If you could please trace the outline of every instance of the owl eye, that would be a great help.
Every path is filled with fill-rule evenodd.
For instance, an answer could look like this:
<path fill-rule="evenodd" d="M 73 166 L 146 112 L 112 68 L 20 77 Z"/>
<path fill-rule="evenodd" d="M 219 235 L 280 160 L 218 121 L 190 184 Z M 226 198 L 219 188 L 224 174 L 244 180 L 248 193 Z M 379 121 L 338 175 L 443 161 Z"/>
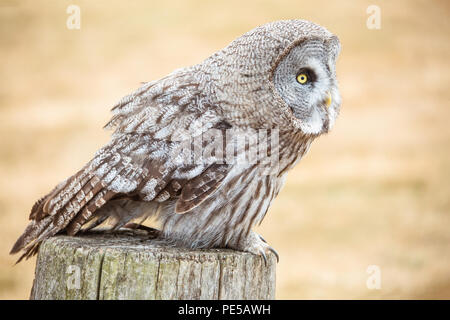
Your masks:
<path fill-rule="evenodd" d="M 297 74 L 296 79 L 298 83 L 303 85 L 309 83 L 313 83 L 316 79 L 315 73 L 310 69 L 308 68 L 303 68 L 299 70 Z"/>
<path fill-rule="evenodd" d="M 304 73 L 300 73 L 299 75 L 298 73 L 296 80 L 297 78 L 297 82 L 301 84 L 306 84 L 304 83 L 308 82 L 308 75 Z"/>

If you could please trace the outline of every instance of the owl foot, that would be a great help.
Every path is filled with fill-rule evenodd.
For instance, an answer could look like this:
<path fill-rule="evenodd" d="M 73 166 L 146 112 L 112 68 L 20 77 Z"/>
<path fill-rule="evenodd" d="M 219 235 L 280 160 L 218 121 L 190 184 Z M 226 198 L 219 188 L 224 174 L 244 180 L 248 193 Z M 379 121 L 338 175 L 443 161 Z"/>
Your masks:
<path fill-rule="evenodd" d="M 279 263 L 279 256 L 275 249 L 268 245 L 266 241 L 258 234 L 252 231 L 244 242 L 243 240 L 236 249 L 243 251 L 252 253 L 256 255 L 260 255 L 264 260 L 265 265 L 267 266 L 267 256 L 272 253 L 274 254 Z"/>
<path fill-rule="evenodd" d="M 155 239 L 160 237 L 161 235 L 161 231 L 147 226 L 135 223 L 128 223 L 122 227 L 125 228 L 135 230 L 140 230 L 145 232 L 148 239 Z"/>

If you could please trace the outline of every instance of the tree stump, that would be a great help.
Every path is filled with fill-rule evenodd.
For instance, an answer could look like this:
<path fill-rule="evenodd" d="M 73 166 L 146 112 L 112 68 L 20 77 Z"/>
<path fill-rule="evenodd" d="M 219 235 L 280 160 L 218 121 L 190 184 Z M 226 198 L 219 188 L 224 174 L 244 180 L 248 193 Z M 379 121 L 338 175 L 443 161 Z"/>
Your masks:
<path fill-rule="evenodd" d="M 63 236 L 55 236 L 43 242 L 39 251 L 35 273 L 35 278 L 30 298 L 35 299 L 210 299 L 275 299 L 275 278 L 276 258 L 272 253 L 268 256 L 266 265 L 262 257 L 247 253 L 226 249 L 195 250 L 165 246 L 142 235 L 123 233 L 116 234 L 88 233 L 77 237 Z"/>

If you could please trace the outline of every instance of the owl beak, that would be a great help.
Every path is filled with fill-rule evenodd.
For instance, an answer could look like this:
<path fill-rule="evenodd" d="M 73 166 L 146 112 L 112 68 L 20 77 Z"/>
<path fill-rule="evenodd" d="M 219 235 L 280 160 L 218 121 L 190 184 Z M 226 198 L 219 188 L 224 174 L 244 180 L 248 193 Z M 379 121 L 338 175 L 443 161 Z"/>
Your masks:
<path fill-rule="evenodd" d="M 325 100 L 325 104 L 326 108 L 329 108 L 330 104 L 331 106 L 332 101 L 332 97 L 330 92 L 328 91 L 326 92 L 327 96 Z"/>

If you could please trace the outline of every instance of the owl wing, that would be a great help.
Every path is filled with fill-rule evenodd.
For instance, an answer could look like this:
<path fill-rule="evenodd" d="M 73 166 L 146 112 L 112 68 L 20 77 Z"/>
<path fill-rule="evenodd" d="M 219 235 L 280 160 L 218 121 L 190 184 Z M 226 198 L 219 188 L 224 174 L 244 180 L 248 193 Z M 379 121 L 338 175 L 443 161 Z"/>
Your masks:
<path fill-rule="evenodd" d="M 183 151 L 178 149 L 182 146 L 190 148 L 189 142 L 197 143 L 193 140 L 213 131 L 223 134 L 225 130 L 231 127 L 221 116 L 221 108 L 210 103 L 209 96 L 204 92 L 210 92 L 206 75 L 191 68 L 179 70 L 157 82 L 150 82 L 134 93 L 122 99 L 112 110 L 114 115 L 110 122 L 105 126 L 109 128 L 116 128 L 116 133 L 125 134 L 150 135 L 150 140 L 160 146 L 146 151 L 160 153 L 162 149 L 166 149 L 162 157 L 150 155 L 152 162 L 148 177 L 140 190 L 141 199 L 147 201 L 155 200 L 160 202 L 177 197 L 176 212 L 181 213 L 188 212 L 200 204 L 217 190 L 232 167 L 226 164 L 217 164 L 211 159 L 203 159 L 199 162 L 188 160 L 182 156 Z M 172 150 L 171 156 L 165 157 L 169 154 Z"/>
<path fill-rule="evenodd" d="M 183 188 L 180 196 L 177 200 L 175 208 L 175 213 L 185 213 L 190 211 L 199 205 L 217 190 L 222 183 L 229 172 L 231 166 L 224 164 L 213 164 L 199 175 L 187 182 Z"/>
<path fill-rule="evenodd" d="M 134 93 L 124 98 L 112 109 L 113 117 L 106 127 L 115 129 L 111 141 L 97 152 L 93 159 L 74 175 L 64 181 L 44 197 L 38 200 L 33 206 L 29 217 L 31 221 L 24 232 L 12 248 L 11 253 L 15 253 L 23 249 L 24 253 L 19 261 L 36 253 L 42 241 L 63 230 L 72 235 L 77 233 L 87 222 L 91 221 L 104 205 L 116 199 L 127 199 L 162 202 L 171 199 L 177 199 L 176 212 L 181 213 L 190 211 L 214 193 L 220 186 L 230 169 L 230 165 L 190 161 L 178 152 L 180 146 L 210 130 L 224 128 L 224 122 L 220 116 L 220 110 L 210 104 L 207 96 L 203 93 L 199 84 L 195 82 L 190 72 L 179 71 L 159 81 L 146 83 Z M 131 214 L 119 221 L 121 225 L 135 217 Z"/>

